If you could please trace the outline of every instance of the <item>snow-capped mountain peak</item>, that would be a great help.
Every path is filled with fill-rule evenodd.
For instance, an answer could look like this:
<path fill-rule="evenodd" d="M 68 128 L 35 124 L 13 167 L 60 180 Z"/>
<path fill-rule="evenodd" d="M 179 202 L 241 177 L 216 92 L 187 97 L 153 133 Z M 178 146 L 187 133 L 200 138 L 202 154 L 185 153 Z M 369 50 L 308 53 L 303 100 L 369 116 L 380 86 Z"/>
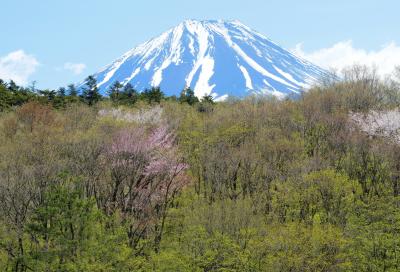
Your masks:
<path fill-rule="evenodd" d="M 309 62 L 295 56 L 291 53 L 274 43 L 266 37 L 236 20 L 231 21 L 215 20 L 186 20 L 175 27 L 148 41 L 134 48 L 94 75 L 97 80 L 99 89 L 103 94 L 116 81 L 126 84 L 130 83 L 139 91 L 152 86 L 159 86 L 167 95 L 178 95 L 185 86 L 190 86 L 198 97 L 210 94 L 217 98 L 223 98 L 229 95 L 241 97 L 254 93 L 259 94 L 270 94 L 282 97 L 294 93 L 299 93 L 320 77 L 326 74 L 324 70 Z"/>

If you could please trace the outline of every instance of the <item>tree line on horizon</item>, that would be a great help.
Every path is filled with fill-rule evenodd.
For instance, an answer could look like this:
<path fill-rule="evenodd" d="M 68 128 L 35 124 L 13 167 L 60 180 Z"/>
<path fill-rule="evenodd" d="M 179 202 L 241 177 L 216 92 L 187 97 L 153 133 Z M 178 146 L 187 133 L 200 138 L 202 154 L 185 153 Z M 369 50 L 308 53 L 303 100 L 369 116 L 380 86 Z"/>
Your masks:
<path fill-rule="evenodd" d="M 96 80 L 93 76 L 88 76 L 85 80 L 84 86 L 78 90 L 74 84 L 70 84 L 66 87 L 61 87 L 56 90 L 47 90 L 49 89 L 39 90 L 33 86 L 27 87 L 18 86 L 13 80 L 6 82 L 0 79 L 0 112 L 15 106 L 20 106 L 25 103 L 30 101 L 35 100 L 45 103 L 50 103 L 56 108 L 65 108 L 66 105 L 80 102 L 92 106 L 103 100 L 109 100 L 115 105 L 133 105 L 139 101 L 143 101 L 149 104 L 155 103 L 159 103 L 163 100 L 171 100 L 192 105 L 202 102 L 207 103 L 214 103 L 212 95 L 205 95 L 200 99 L 196 97 L 193 90 L 189 87 L 185 87 L 181 92 L 179 97 L 173 96 L 167 97 L 159 87 L 152 87 L 139 92 L 129 83 L 124 85 L 117 81 L 114 82 L 107 91 L 107 97 L 102 96 L 99 92 Z"/>

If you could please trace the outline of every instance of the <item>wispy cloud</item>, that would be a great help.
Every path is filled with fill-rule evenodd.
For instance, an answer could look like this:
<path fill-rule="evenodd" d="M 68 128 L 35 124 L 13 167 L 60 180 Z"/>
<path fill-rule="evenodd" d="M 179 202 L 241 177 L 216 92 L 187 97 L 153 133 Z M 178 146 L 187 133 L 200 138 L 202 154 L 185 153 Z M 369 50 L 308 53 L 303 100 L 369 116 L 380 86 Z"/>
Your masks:
<path fill-rule="evenodd" d="M 306 52 L 304 51 L 301 43 L 296 45 L 296 47 L 292 50 L 295 54 L 308 60 L 324 68 L 337 70 L 339 72 L 343 70 L 344 68 L 355 64 L 364 65 L 377 68 L 377 72 L 381 75 L 384 76 L 392 73 L 395 66 L 400 64 L 400 46 L 398 46 L 393 42 L 383 46 L 378 51 L 370 50 L 370 51 L 354 47 L 351 40 L 339 42 L 327 48 L 323 48 L 312 52 Z"/>
<path fill-rule="evenodd" d="M 77 75 L 81 74 L 86 67 L 87 66 L 83 63 L 76 63 L 66 62 L 63 67 L 65 70 L 69 70 L 70 71 L 76 75 Z"/>
<path fill-rule="evenodd" d="M 6 55 L 0 58 L 0 78 L 4 80 L 14 80 L 18 84 L 22 85 L 26 85 L 30 76 L 34 73 L 39 65 L 38 60 L 34 56 L 27 54 L 22 50 L 17 50 Z"/>

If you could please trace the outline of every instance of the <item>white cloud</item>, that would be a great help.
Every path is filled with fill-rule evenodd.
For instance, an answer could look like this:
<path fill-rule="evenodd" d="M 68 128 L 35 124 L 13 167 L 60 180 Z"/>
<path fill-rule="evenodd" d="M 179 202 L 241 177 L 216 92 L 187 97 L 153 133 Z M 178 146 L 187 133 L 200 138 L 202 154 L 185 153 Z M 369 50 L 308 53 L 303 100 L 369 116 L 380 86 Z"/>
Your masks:
<path fill-rule="evenodd" d="M 26 85 L 30 76 L 34 73 L 39 65 L 39 63 L 35 57 L 31 55 L 26 54 L 23 50 L 19 50 L 12 52 L 7 55 L 0 58 L 0 78 L 7 81 L 12 79 L 18 84 L 22 85 Z"/>
<path fill-rule="evenodd" d="M 81 74 L 86 67 L 86 65 L 82 63 L 74 63 L 68 62 L 64 64 L 64 69 L 71 71 L 76 75 L 77 75 Z"/>
<path fill-rule="evenodd" d="M 340 72 L 346 67 L 356 64 L 365 65 L 372 67 L 376 67 L 379 74 L 383 76 L 392 73 L 395 66 L 400 65 L 400 46 L 398 46 L 393 42 L 381 47 L 380 50 L 375 51 L 373 50 L 369 51 L 354 47 L 351 40 L 339 42 L 330 47 L 317 50 L 313 52 L 305 52 L 302 47 L 301 43 L 296 45 L 295 49 L 292 49 L 293 53 L 310 61 L 324 68 L 336 70 Z"/>

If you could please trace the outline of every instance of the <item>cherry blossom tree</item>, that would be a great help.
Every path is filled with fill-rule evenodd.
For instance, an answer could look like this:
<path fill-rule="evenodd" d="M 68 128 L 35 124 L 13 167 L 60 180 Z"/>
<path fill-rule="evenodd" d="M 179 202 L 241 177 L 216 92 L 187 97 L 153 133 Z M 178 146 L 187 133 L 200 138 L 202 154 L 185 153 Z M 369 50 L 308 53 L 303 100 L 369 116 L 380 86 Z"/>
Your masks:
<path fill-rule="evenodd" d="M 115 134 L 111 142 L 105 149 L 105 161 L 108 166 L 111 178 L 106 190 L 107 198 L 103 200 L 104 206 L 109 215 L 119 210 L 129 226 L 128 234 L 131 246 L 136 247 L 141 238 L 146 237 L 152 229 L 154 233 L 155 250 L 158 250 L 161 239 L 168 208 L 176 195 L 187 183 L 188 179 L 184 173 L 187 165 L 183 163 L 175 144 L 175 135 L 171 133 L 166 125 L 161 125 L 148 131 L 142 127 L 136 128 L 123 129 Z"/>

